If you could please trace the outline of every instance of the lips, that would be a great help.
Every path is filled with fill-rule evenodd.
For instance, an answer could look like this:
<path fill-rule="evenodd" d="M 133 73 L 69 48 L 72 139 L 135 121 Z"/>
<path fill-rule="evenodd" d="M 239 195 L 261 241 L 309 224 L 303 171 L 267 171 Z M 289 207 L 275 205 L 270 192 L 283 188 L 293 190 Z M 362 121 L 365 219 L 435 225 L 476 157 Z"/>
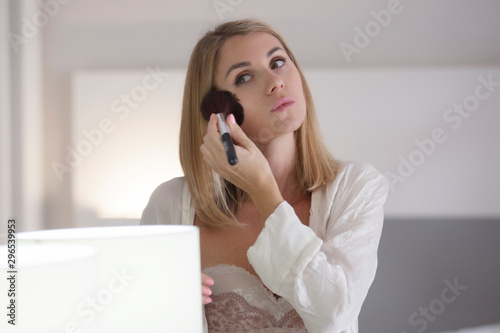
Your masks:
<path fill-rule="evenodd" d="M 288 97 L 283 97 L 279 99 L 278 99 L 271 110 L 271 112 L 285 111 L 286 110 L 292 107 L 295 103 L 296 102 L 292 99 Z"/>

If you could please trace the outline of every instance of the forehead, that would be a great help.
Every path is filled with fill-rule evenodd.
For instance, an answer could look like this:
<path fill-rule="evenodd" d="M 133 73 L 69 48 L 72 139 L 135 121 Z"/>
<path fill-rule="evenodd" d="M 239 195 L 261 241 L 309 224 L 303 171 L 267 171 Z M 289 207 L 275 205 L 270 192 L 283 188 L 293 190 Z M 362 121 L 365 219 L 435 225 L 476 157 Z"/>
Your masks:
<path fill-rule="evenodd" d="M 274 36 L 266 32 L 256 32 L 245 35 L 239 35 L 233 36 L 226 40 L 226 41 L 222 47 L 220 53 L 218 65 L 218 69 L 223 71 L 228 69 L 233 64 L 244 61 L 252 61 L 251 58 L 260 56 L 265 57 L 267 52 L 272 48 L 276 46 L 282 46 L 279 40 Z"/>
<path fill-rule="evenodd" d="M 237 53 L 242 52 L 246 52 L 261 48 L 264 46 L 281 46 L 280 41 L 274 36 L 266 32 L 254 32 L 249 34 L 243 35 L 239 35 L 233 36 L 227 39 L 222 48 L 221 53 L 221 59 L 228 55 Z"/>

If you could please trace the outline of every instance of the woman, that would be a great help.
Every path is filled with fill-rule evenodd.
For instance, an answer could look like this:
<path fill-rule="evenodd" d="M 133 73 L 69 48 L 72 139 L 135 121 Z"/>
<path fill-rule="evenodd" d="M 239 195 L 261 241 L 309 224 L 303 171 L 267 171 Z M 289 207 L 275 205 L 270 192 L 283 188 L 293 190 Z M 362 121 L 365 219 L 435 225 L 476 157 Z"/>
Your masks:
<path fill-rule="evenodd" d="M 387 185 L 384 177 L 368 164 L 338 162 L 333 159 L 321 142 L 311 95 L 304 77 L 292 53 L 280 35 L 266 24 L 253 20 L 242 20 L 222 24 L 201 39 L 192 53 L 185 84 L 180 135 L 180 158 L 185 177 L 174 179 L 159 186 L 152 195 L 142 217 L 141 224 L 191 224 L 199 227 L 200 233 L 206 327 L 212 332 L 357 332 L 357 318 L 376 271 L 378 246 L 383 222 L 383 206 L 387 193 Z M 230 115 L 228 121 L 239 162 L 231 167 L 227 162 L 216 119 L 213 115 L 207 123 L 199 109 L 202 98 L 211 89 L 231 91 L 239 98 L 244 110 L 244 122 L 240 128 Z"/>

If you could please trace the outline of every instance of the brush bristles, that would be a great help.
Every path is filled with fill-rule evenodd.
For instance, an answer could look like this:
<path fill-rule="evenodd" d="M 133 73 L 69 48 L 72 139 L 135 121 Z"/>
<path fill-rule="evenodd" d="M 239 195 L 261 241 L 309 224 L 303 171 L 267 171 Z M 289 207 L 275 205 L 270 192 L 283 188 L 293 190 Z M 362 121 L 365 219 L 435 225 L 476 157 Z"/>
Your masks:
<path fill-rule="evenodd" d="M 200 106 L 200 110 L 203 116 L 207 120 L 209 120 L 211 114 L 223 113 L 227 119 L 230 114 L 233 114 L 238 125 L 241 126 L 244 118 L 244 113 L 243 108 L 236 96 L 232 93 L 228 91 L 212 90 L 206 94 L 202 101 Z"/>

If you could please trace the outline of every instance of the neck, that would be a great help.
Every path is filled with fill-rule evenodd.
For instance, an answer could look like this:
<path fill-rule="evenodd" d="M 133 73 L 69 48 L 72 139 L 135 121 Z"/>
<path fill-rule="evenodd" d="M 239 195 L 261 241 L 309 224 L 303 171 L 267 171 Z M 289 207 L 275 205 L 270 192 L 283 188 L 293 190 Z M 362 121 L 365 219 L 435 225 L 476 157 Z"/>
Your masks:
<path fill-rule="evenodd" d="M 259 146 L 259 147 L 269 164 L 280 191 L 285 200 L 290 200 L 293 194 L 296 185 L 295 172 L 294 172 L 296 160 L 295 143 L 294 133 L 290 133 L 271 140 L 268 144 Z"/>

